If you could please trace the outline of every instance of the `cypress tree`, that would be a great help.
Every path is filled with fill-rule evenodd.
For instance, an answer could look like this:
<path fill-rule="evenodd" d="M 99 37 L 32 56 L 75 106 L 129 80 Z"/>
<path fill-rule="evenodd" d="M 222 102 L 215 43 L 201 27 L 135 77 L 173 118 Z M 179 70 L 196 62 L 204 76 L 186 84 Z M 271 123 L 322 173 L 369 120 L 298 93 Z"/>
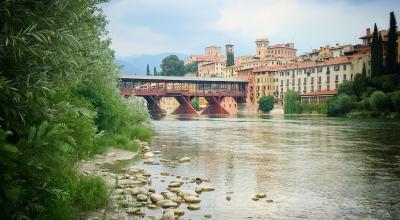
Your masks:
<path fill-rule="evenodd" d="M 150 72 L 149 64 L 147 64 L 146 76 L 147 74 L 148 76 L 151 75 Z"/>
<path fill-rule="evenodd" d="M 156 67 L 154 67 L 153 74 L 155 76 L 157 76 L 157 72 Z"/>
<path fill-rule="evenodd" d="M 227 58 L 226 65 L 227 67 L 234 66 L 234 53 L 232 52 L 228 52 L 227 54 Z"/>
<path fill-rule="evenodd" d="M 382 36 L 379 34 L 377 49 L 377 71 L 378 75 L 382 75 L 384 73 L 383 60 L 383 45 Z"/>
<path fill-rule="evenodd" d="M 379 35 L 376 23 L 375 22 L 373 35 L 372 39 L 371 50 L 371 76 L 375 76 L 380 73 L 378 73 L 378 64 L 377 66 L 378 60 L 378 43 L 379 39 L 378 35 Z"/>
<path fill-rule="evenodd" d="M 365 63 L 363 63 L 362 74 L 362 76 L 366 77 L 367 75 L 366 71 L 366 67 Z"/>
<path fill-rule="evenodd" d="M 397 41 L 396 43 L 397 37 L 397 30 L 396 19 L 393 11 L 390 14 L 390 25 L 388 35 L 387 49 L 386 60 L 386 69 L 387 73 L 392 74 L 390 73 L 395 73 L 397 69 L 397 64 L 396 60 L 397 56 Z"/>

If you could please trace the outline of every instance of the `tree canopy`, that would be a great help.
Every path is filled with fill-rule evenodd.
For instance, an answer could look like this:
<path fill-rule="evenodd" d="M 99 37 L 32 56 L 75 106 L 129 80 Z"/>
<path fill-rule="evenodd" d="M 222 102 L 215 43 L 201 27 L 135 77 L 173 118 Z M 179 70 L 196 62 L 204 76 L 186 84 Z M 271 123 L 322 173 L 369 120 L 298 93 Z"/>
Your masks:
<path fill-rule="evenodd" d="M 264 112 L 268 112 L 272 110 L 274 106 L 274 97 L 272 96 L 262 96 L 259 100 L 259 110 Z"/>
<path fill-rule="evenodd" d="M 80 211 L 102 207 L 106 203 L 107 191 L 101 179 L 82 176 L 75 171 L 74 163 L 86 157 L 100 152 L 111 142 L 120 144 L 126 147 L 135 147 L 134 138 L 149 139 L 151 132 L 140 125 L 148 121 L 148 113 L 144 106 L 136 102 L 124 100 L 120 95 L 117 87 L 119 68 L 115 61 L 105 29 L 106 21 L 99 4 L 105 2 L 100 0 L 72 1 L 58 0 L 42 1 L 20 0 L 12 0 L 0 2 L 0 164 L 0 211 L 2 219 L 78 219 Z M 94 191 L 87 191 L 86 188 L 94 188 Z"/>
<path fill-rule="evenodd" d="M 161 73 L 161 75 L 166 76 L 183 76 L 184 74 L 184 65 L 183 61 L 179 60 L 179 58 L 175 55 L 169 55 L 163 59 L 161 65 L 160 65 L 162 70 Z"/>

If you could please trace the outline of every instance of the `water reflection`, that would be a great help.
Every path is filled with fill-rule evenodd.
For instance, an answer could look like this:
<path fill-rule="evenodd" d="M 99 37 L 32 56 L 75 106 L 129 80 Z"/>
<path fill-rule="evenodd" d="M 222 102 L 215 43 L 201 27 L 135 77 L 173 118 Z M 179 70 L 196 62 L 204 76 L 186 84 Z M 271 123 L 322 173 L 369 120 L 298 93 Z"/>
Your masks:
<path fill-rule="evenodd" d="M 157 133 L 154 142 L 155 147 L 164 144 L 170 146 L 162 151 L 162 157 L 166 159 L 177 159 L 184 156 L 194 158 L 190 164 L 173 167 L 163 165 L 158 169 L 179 175 L 193 177 L 199 176 L 210 178 L 216 188 L 215 192 L 202 195 L 202 210 L 195 212 L 188 212 L 184 217 L 196 219 L 206 213 L 212 214 L 215 219 L 244 219 L 249 217 L 262 219 L 271 218 L 310 218 L 314 219 L 351 218 L 400 218 L 400 136 L 400 123 L 381 120 L 360 120 L 338 119 L 312 116 L 308 117 L 277 117 L 264 115 L 259 117 L 221 118 L 198 117 L 194 118 L 165 118 L 154 122 Z M 262 201 L 255 202 L 250 199 L 258 192 L 264 192 L 273 203 Z M 229 203 L 225 199 L 226 194 L 231 194 L 232 199 Z"/>

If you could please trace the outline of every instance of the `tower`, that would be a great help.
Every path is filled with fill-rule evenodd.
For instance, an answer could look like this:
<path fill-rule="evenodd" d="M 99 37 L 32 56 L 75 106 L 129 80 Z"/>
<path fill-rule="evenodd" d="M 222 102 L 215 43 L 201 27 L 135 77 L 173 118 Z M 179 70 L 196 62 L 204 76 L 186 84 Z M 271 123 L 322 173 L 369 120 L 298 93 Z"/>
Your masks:
<path fill-rule="evenodd" d="M 267 38 L 258 38 L 260 39 L 256 39 L 255 44 L 256 42 L 256 57 L 262 58 L 261 59 L 266 57 L 267 55 L 268 50 L 269 42 Z"/>

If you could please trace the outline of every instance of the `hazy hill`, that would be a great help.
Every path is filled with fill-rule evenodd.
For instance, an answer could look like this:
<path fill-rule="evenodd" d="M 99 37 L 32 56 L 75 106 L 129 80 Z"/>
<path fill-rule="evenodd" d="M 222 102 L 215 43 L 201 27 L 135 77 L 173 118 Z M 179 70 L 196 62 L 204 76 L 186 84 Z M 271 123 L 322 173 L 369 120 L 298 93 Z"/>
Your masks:
<path fill-rule="evenodd" d="M 149 64 L 150 68 L 151 74 L 153 74 L 153 70 L 155 65 L 157 69 L 157 71 L 161 71 L 160 65 L 162 61 L 162 59 L 171 54 L 176 55 L 181 59 L 185 59 L 187 56 L 186 54 L 174 53 L 160 53 L 162 54 L 144 55 L 135 55 L 123 57 L 116 57 L 116 62 L 121 65 L 123 65 L 123 67 L 121 71 L 122 74 L 127 75 L 132 75 L 136 73 L 136 75 L 145 75 L 146 73 L 146 65 Z"/>

